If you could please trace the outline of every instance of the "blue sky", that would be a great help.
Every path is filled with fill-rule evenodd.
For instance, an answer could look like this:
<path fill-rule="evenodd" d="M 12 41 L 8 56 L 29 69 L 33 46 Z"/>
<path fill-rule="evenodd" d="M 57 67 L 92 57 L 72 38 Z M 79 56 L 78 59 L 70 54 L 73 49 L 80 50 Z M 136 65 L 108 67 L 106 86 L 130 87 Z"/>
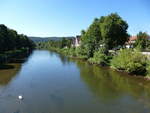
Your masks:
<path fill-rule="evenodd" d="M 27 34 L 25 35 L 32 36 L 40 36 L 44 37 L 49 36 L 74 36 L 80 34 L 81 29 L 87 29 L 87 28 L 92 22 L 94 18 L 107 15 L 111 13 L 112 12 L 117 12 L 122 18 L 128 22 L 129 26 L 128 32 L 132 35 L 136 34 L 140 31 L 145 31 L 150 34 L 150 1 L 148 0 L 0 0 L 0 24 L 4 24 L 10 28 L 12 28 L 16 30 L 20 33 Z"/>

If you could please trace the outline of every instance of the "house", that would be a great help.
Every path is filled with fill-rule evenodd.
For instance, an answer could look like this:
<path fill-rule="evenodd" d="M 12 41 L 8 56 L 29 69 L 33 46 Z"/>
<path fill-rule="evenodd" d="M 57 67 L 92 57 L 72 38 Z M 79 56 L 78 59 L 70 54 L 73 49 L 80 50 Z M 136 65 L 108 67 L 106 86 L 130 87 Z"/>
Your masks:
<path fill-rule="evenodd" d="M 133 36 L 129 37 L 128 43 L 127 41 L 126 43 L 126 48 L 133 48 L 133 45 L 136 41 L 138 37 L 136 36 Z M 148 36 L 147 39 L 150 40 L 150 36 Z"/>
<path fill-rule="evenodd" d="M 133 36 L 129 37 L 129 38 L 128 42 L 126 42 L 125 46 L 126 44 L 126 48 L 132 48 L 133 46 L 133 45 L 137 39 L 137 36 Z"/>
<path fill-rule="evenodd" d="M 76 47 L 80 46 L 81 41 L 81 37 L 82 36 L 78 35 L 74 38 L 73 37 L 72 43 L 72 47 Z"/>

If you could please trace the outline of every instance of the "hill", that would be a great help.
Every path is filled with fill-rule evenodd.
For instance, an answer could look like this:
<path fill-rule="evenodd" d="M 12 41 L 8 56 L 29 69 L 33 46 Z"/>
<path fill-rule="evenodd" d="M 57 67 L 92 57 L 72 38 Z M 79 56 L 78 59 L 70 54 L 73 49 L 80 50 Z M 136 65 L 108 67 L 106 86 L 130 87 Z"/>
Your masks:
<path fill-rule="evenodd" d="M 46 42 L 51 40 L 56 41 L 63 39 L 61 38 L 66 38 L 71 39 L 75 37 L 33 37 L 32 36 L 28 37 L 28 38 L 35 42 Z"/>

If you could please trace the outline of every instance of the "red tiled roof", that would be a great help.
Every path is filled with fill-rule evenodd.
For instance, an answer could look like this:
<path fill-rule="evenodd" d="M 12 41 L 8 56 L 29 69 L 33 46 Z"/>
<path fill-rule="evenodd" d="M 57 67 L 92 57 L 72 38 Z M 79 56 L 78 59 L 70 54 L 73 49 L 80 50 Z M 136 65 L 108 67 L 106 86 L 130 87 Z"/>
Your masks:
<path fill-rule="evenodd" d="M 131 42 L 137 40 L 137 38 L 139 37 L 135 36 L 131 36 L 130 38 L 129 36 L 129 39 L 127 43 L 133 43 Z M 150 39 L 150 35 L 149 37 L 146 38 Z"/>
<path fill-rule="evenodd" d="M 137 36 L 132 36 L 130 37 L 129 38 L 129 43 L 131 41 L 135 41 L 137 38 Z"/>
<path fill-rule="evenodd" d="M 129 38 L 128 42 L 125 43 L 128 44 L 132 43 L 133 40 L 134 42 L 137 38 L 137 36 L 133 36 L 129 37 Z"/>

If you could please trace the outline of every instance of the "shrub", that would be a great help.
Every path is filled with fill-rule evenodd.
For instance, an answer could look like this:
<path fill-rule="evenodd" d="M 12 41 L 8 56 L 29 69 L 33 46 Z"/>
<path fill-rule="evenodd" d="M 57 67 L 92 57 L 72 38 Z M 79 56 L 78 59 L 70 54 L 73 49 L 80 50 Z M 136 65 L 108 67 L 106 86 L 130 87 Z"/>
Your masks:
<path fill-rule="evenodd" d="M 68 55 L 69 51 L 69 49 L 68 48 L 64 48 L 62 49 L 58 49 L 57 51 L 65 55 Z"/>
<path fill-rule="evenodd" d="M 75 53 L 77 57 L 83 59 L 87 59 L 88 58 L 87 53 L 85 49 L 81 47 L 77 47 L 75 50 Z"/>
<path fill-rule="evenodd" d="M 67 55 L 71 57 L 76 57 L 76 55 L 75 48 L 69 48 L 68 51 Z"/>
<path fill-rule="evenodd" d="M 147 64 L 147 69 L 146 67 L 147 73 L 146 72 L 148 78 L 149 76 L 150 78 L 150 61 L 148 61 Z"/>
<path fill-rule="evenodd" d="M 99 49 L 99 50 L 95 52 L 93 57 L 88 60 L 90 63 L 94 64 L 98 64 L 103 66 L 104 65 L 108 65 L 109 63 L 109 57 L 104 53 L 103 49 Z"/>
<path fill-rule="evenodd" d="M 147 63 L 146 64 L 147 58 L 146 56 L 141 54 L 140 52 L 131 50 L 132 49 L 122 49 L 124 50 L 120 50 L 116 56 L 114 56 L 111 62 L 112 69 L 113 68 L 120 70 L 123 70 L 129 73 L 136 74 L 140 74 L 145 75 L 146 71 L 146 67 Z"/>

